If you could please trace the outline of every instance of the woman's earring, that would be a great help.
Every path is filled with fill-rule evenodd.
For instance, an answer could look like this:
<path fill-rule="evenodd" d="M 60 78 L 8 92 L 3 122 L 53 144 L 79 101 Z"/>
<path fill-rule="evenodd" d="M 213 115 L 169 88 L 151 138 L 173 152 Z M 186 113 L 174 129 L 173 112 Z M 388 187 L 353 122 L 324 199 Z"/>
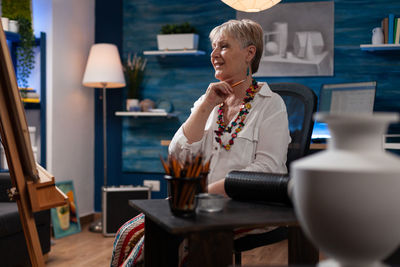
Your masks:
<path fill-rule="evenodd" d="M 247 68 L 247 72 L 246 76 L 249 76 L 250 70 L 249 69 L 249 65 Z"/>

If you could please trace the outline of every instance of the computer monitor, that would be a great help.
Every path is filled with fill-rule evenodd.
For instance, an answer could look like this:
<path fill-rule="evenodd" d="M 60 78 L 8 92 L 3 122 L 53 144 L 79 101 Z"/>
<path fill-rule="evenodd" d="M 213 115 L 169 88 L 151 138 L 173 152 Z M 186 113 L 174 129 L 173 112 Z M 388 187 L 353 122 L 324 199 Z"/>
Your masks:
<path fill-rule="evenodd" d="M 332 84 L 323 84 L 321 90 L 319 100 L 318 112 L 325 112 L 338 114 L 343 113 L 373 113 L 376 91 L 376 81 L 371 82 L 348 83 Z M 331 137 L 327 125 L 321 122 L 315 121 L 312 136 L 313 141 L 323 140 Z"/>

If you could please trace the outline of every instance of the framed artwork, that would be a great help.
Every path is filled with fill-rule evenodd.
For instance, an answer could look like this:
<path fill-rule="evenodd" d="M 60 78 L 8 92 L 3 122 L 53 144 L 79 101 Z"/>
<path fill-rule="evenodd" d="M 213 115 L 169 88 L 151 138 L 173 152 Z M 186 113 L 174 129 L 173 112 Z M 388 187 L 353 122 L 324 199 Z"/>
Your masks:
<path fill-rule="evenodd" d="M 81 229 L 76 201 L 75 193 L 72 180 L 69 181 L 57 182 L 56 185 L 62 192 L 68 196 L 68 200 L 66 205 L 57 207 L 51 209 L 51 216 L 54 234 L 54 238 L 59 238 L 80 232 Z"/>
<path fill-rule="evenodd" d="M 333 76 L 334 42 L 334 1 L 325 1 L 323 2 L 306 2 L 279 4 L 271 8 L 264 11 L 255 13 L 237 12 L 237 19 L 250 19 L 256 21 L 262 26 L 264 33 L 264 50 L 261 58 L 258 72 L 253 75 L 257 77 L 312 76 Z"/>

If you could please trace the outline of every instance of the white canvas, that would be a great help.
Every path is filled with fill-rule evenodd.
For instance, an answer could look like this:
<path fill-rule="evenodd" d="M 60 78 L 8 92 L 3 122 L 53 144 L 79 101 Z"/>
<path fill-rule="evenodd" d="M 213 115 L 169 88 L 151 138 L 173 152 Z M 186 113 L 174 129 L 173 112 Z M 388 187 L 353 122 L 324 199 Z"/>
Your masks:
<path fill-rule="evenodd" d="M 261 12 L 255 13 L 237 12 L 237 19 L 241 19 L 248 18 L 260 23 L 264 31 L 264 51 L 262 55 L 258 72 L 253 75 L 256 77 L 272 77 L 295 76 L 333 76 L 334 44 L 334 1 L 330 2 L 312 2 L 279 4 L 271 8 Z"/>

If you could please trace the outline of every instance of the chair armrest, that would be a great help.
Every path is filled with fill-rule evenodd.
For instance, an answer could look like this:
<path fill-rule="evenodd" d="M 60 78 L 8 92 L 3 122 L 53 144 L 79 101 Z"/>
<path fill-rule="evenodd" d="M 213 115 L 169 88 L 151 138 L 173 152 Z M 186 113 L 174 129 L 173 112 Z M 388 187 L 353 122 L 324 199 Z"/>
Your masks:
<path fill-rule="evenodd" d="M 232 171 L 225 177 L 225 190 L 228 196 L 235 200 L 250 201 L 259 201 L 287 205 L 291 206 L 292 204 L 287 191 L 288 182 L 290 178 L 288 174 L 265 173 L 261 172 Z"/>
<path fill-rule="evenodd" d="M 10 200 L 8 196 L 7 190 L 11 188 L 12 186 L 11 179 L 9 173 L 0 173 L 0 202 L 10 202 Z"/>

